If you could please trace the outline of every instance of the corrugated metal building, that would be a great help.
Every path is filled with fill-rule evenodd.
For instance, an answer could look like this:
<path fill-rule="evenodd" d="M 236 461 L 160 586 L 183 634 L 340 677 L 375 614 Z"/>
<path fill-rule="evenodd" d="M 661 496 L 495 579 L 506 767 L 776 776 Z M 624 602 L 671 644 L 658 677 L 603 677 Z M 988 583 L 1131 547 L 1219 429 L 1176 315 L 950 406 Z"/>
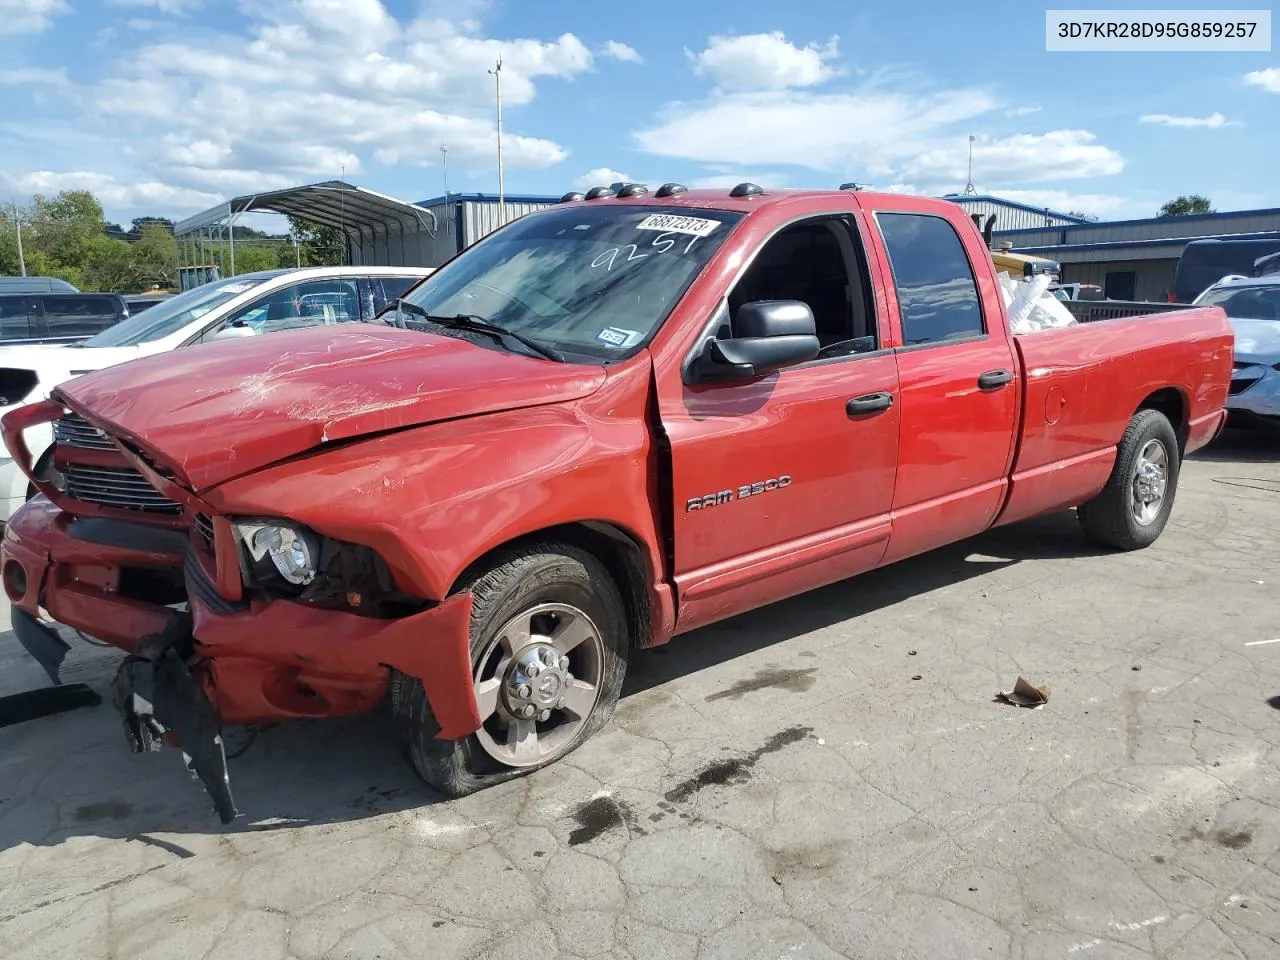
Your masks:
<path fill-rule="evenodd" d="M 994 242 L 1010 241 L 1015 251 L 1054 259 L 1063 265 L 1062 281 L 1095 284 L 1103 288 L 1105 295 L 1114 299 L 1163 300 L 1172 291 L 1175 268 L 1187 242 L 1198 239 L 1280 239 L 1280 208 L 1194 215 L 1061 225 L 994 232 Z"/>
<path fill-rule="evenodd" d="M 987 195 L 948 194 L 942 198 L 960 204 L 969 215 L 980 214 L 985 224 L 986 218 L 994 214 L 997 218 L 994 225 L 996 230 L 1020 230 L 1034 228 L 1075 225 L 1089 223 L 1085 218 Z"/>
<path fill-rule="evenodd" d="M 507 195 L 502 210 L 496 194 L 469 193 L 444 196 L 418 202 L 415 206 L 430 212 L 431 216 L 415 230 L 396 235 L 385 233 L 372 235 L 366 243 L 364 236 L 352 236 L 350 251 L 352 265 L 438 266 L 503 224 L 557 203 L 558 197 L 531 195 Z"/>

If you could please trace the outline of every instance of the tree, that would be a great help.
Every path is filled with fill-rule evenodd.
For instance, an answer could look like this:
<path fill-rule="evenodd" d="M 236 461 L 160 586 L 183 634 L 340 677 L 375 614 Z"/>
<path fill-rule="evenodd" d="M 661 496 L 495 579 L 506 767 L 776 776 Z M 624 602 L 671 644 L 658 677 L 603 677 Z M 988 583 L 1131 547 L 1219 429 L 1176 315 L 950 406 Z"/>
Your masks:
<path fill-rule="evenodd" d="M 251 246 L 247 245 L 237 245 L 235 253 L 235 274 L 241 274 L 280 268 L 280 258 L 276 249 L 272 246 L 255 243 Z"/>
<path fill-rule="evenodd" d="M 131 222 L 131 232 L 140 236 L 144 227 L 150 224 L 158 225 L 164 228 L 172 235 L 174 228 L 174 221 L 168 218 L 152 216 L 135 217 Z"/>
<path fill-rule="evenodd" d="M 1092 222 L 1096 222 L 1099 218 L 1095 215 L 1090 214 L 1080 211 L 1071 210 L 1073 211 L 1068 211 L 1068 215 Z"/>
<path fill-rule="evenodd" d="M 290 237 L 297 246 L 296 261 L 301 266 L 324 266 L 345 265 L 347 261 L 347 246 L 345 234 L 339 228 L 322 225 L 290 216 Z"/>
<path fill-rule="evenodd" d="M 135 245 L 128 242 L 103 235 L 90 238 L 85 244 L 82 289 L 112 292 L 139 292 L 146 284 L 146 272 L 140 263 Z"/>
<path fill-rule="evenodd" d="M 136 261 L 146 276 L 144 282 L 156 283 L 165 288 L 177 286 L 178 246 L 172 231 L 172 223 L 155 218 L 145 218 L 145 220 L 134 220 L 135 227 L 141 222 L 138 234 L 138 240 L 134 246 Z"/>
<path fill-rule="evenodd" d="M 1171 217 L 1212 213 L 1216 212 L 1212 207 L 1209 199 L 1200 195 L 1193 194 L 1191 195 L 1180 195 L 1175 199 L 1164 204 L 1160 209 L 1159 216 L 1164 217 Z"/>
<path fill-rule="evenodd" d="M 51 199 L 37 194 L 33 199 L 28 217 L 34 234 L 35 246 L 56 263 L 66 268 L 75 268 L 84 262 L 89 241 L 103 234 L 104 228 L 103 210 L 101 204 L 90 192 L 82 190 L 62 191 Z"/>

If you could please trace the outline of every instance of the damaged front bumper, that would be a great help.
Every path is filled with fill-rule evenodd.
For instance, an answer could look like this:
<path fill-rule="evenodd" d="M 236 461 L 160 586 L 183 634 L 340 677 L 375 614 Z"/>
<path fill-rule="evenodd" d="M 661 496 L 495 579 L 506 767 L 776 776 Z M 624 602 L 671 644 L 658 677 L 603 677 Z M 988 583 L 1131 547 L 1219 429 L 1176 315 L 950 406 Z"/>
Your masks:
<path fill-rule="evenodd" d="M 167 742 L 182 749 L 189 768 L 205 786 L 223 823 L 236 816 L 221 733 L 223 725 L 271 724 L 291 719 L 336 717 L 373 711 L 385 698 L 392 668 L 420 680 L 443 739 L 461 739 L 480 727 L 470 656 L 471 594 L 457 594 L 425 610 L 398 619 L 381 619 L 284 600 L 229 599 L 218 593 L 216 572 L 194 555 L 185 535 L 117 521 L 75 519 L 41 496 L 20 509 L 4 533 L 0 562 L 19 640 L 56 683 L 68 647 L 58 634 L 38 621 L 52 619 L 114 645 L 128 654 L 115 679 L 115 696 L 132 750 L 148 752 Z M 166 571 L 186 584 L 187 610 L 126 595 L 129 570 Z"/>
<path fill-rule="evenodd" d="M 187 666 L 194 659 L 194 641 L 188 617 L 180 617 L 163 632 L 139 639 L 134 653 L 127 656 L 118 669 L 114 684 L 115 703 L 123 718 L 127 740 L 135 753 L 159 751 L 163 741 L 181 748 L 188 769 L 202 782 L 222 823 L 230 823 L 238 813 L 231 790 L 229 769 L 219 719 L 212 703 Z"/>

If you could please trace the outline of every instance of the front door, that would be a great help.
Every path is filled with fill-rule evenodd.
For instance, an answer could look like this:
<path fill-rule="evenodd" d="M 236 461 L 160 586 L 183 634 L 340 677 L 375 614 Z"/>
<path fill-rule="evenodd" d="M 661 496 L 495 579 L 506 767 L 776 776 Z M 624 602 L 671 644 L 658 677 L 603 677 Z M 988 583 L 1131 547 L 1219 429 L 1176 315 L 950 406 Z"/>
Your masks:
<path fill-rule="evenodd" d="M 991 525 L 1005 498 L 1019 412 L 1020 371 L 1007 331 L 992 325 L 1005 323 L 1003 315 L 985 316 L 973 262 L 988 253 L 958 209 L 954 222 L 935 213 L 879 212 L 874 215 L 886 275 L 881 280 L 895 293 L 903 346 L 898 350 L 902 426 L 896 486 L 893 497 L 893 539 L 884 560 L 889 562 L 976 534 Z M 983 270 L 987 297 L 1001 296 Z"/>
<path fill-rule="evenodd" d="M 892 349 L 882 349 L 856 217 L 844 215 L 805 218 L 780 230 L 762 248 L 724 300 L 709 336 L 732 338 L 734 313 L 742 303 L 759 300 L 801 300 L 812 309 L 823 350 L 819 358 L 755 381 L 706 384 L 659 376 L 660 414 L 672 457 L 673 557 L 679 608 L 677 631 L 683 631 L 875 567 L 887 547 L 898 438 L 897 371 Z"/>

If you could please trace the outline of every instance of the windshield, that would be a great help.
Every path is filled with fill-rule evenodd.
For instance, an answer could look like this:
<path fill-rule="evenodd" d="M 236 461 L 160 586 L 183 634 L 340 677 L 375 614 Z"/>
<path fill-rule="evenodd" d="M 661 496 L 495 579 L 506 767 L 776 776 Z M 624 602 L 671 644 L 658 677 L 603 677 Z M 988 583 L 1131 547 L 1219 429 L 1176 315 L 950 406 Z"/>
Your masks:
<path fill-rule="evenodd" d="M 110 347 L 133 346 L 161 339 L 180 330 L 222 304 L 264 282 L 266 278 L 240 278 L 199 286 L 161 302 L 109 328 L 78 345 L 84 347 Z"/>
<path fill-rule="evenodd" d="M 1208 291 L 1199 299 L 1198 304 L 1204 306 L 1221 306 L 1231 319 L 1255 319 L 1280 320 L 1280 284 L 1270 285 L 1231 287 Z"/>
<path fill-rule="evenodd" d="M 634 353 L 659 327 L 695 277 L 742 217 L 739 213 L 698 209 L 686 214 L 664 207 L 575 204 L 528 216 L 491 235 L 424 280 L 403 299 L 435 317 L 476 316 L 563 351 L 611 361 Z"/>

